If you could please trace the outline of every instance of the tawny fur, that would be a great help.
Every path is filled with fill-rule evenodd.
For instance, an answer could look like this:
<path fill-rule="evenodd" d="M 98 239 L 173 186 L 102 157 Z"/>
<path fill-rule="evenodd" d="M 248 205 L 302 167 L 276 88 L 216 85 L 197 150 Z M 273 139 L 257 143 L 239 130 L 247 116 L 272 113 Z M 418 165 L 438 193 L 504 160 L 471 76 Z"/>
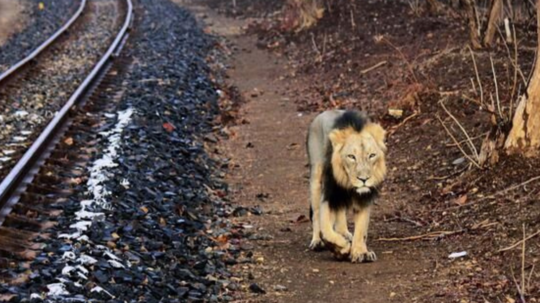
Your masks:
<path fill-rule="evenodd" d="M 321 247 L 324 243 L 340 256 L 349 255 L 352 262 L 373 261 L 376 257 L 374 253 L 367 250 L 366 242 L 370 211 L 372 200 L 365 201 L 367 197 L 379 188 L 386 176 L 386 169 L 385 154 L 386 150 L 384 129 L 378 124 L 371 122 L 364 114 L 356 113 L 356 117 L 364 124 L 359 131 L 353 127 L 336 128 L 336 122 L 347 112 L 338 110 L 325 111 L 315 118 L 309 129 L 307 145 L 311 169 L 310 190 L 313 230 L 313 234 L 310 248 L 315 249 Z M 355 234 L 353 235 L 347 230 L 346 211 L 338 208 L 325 195 L 324 181 L 328 173 L 325 169 L 330 163 L 333 180 L 343 189 L 358 193 L 351 196 L 350 201 L 340 201 L 355 213 Z"/>

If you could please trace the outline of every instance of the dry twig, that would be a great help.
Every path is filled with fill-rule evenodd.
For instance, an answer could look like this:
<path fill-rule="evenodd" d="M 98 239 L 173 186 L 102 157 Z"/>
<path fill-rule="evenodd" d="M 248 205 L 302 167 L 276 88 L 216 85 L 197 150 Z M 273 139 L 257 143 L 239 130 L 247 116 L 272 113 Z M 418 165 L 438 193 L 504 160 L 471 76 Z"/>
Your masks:
<path fill-rule="evenodd" d="M 497 196 L 501 194 L 503 194 L 521 187 L 530 183 L 536 181 L 540 179 L 540 176 L 536 176 L 526 181 L 497 192 L 489 196 L 484 197 L 476 201 L 477 202 L 483 201 L 483 200 L 495 198 Z"/>
<path fill-rule="evenodd" d="M 361 74 L 365 74 L 373 70 L 386 64 L 388 62 L 385 60 L 383 61 L 382 61 L 370 67 L 365 69 L 360 72 Z"/>
<path fill-rule="evenodd" d="M 476 140 L 484 137 L 490 132 L 486 132 L 471 138 L 471 140 Z M 453 147 L 458 146 L 454 143 L 450 143 L 445 145 L 447 147 Z M 463 144 L 461 143 L 466 143 L 467 139 L 463 140 L 462 140 L 458 143 Z"/>
<path fill-rule="evenodd" d="M 540 230 L 538 230 L 538 231 L 531 235 L 509 246 L 498 250 L 498 252 L 502 252 L 510 250 L 515 248 L 522 244 L 523 242 L 528 240 L 539 235 L 540 235 Z"/>
<path fill-rule="evenodd" d="M 431 176 L 426 179 L 427 180 L 435 180 L 440 181 L 445 180 L 458 175 L 462 173 L 471 167 L 468 165 L 462 169 L 452 173 L 446 176 L 439 177 L 435 176 Z"/>
<path fill-rule="evenodd" d="M 473 225 L 470 229 L 461 229 L 453 231 L 436 231 L 424 234 L 419 235 L 400 238 L 380 238 L 376 241 L 390 242 L 405 241 L 409 241 L 422 239 L 427 240 L 434 240 L 444 236 L 448 236 L 463 233 L 469 230 L 475 230 L 492 226 L 499 223 L 493 222 L 490 223 L 488 219 Z"/>
<path fill-rule="evenodd" d="M 525 285 L 525 256 L 526 242 L 526 238 L 525 223 L 523 223 L 523 231 L 522 250 L 522 264 L 521 271 L 521 285 L 522 291 L 521 296 L 523 299 L 523 293 L 524 295 L 527 291 Z"/>
<path fill-rule="evenodd" d="M 482 106 L 484 102 L 483 89 L 479 74 L 478 69 L 474 55 L 473 50 L 469 47 L 471 46 L 467 46 L 471 54 L 471 56 L 473 63 L 474 68 L 476 77 L 478 84 L 480 92 L 480 105 Z"/>
<path fill-rule="evenodd" d="M 462 153 L 466 158 L 478 168 L 481 168 L 477 161 L 467 154 L 458 141 L 451 132 L 446 126 L 441 118 L 437 115 L 437 118 L 445 130 L 451 138 Z"/>
<path fill-rule="evenodd" d="M 467 140 L 468 145 L 476 160 L 478 160 L 479 156 L 478 152 L 471 138 L 468 133 L 455 116 L 448 110 L 444 104 L 443 100 L 439 102 L 445 111 L 452 119 L 458 126 L 467 139 L 468 141 Z"/>
<path fill-rule="evenodd" d="M 383 41 L 398 52 L 398 53 L 402 58 L 407 65 L 409 69 L 409 71 L 415 83 L 419 83 L 418 79 L 414 71 L 414 68 L 410 62 L 401 50 L 398 48 L 390 41 L 385 37 L 383 36 L 381 40 L 382 41 Z"/>
<path fill-rule="evenodd" d="M 466 207 L 473 205 L 486 200 L 489 199 L 493 199 L 497 196 L 509 192 L 526 185 L 535 181 L 540 180 L 540 176 L 536 176 L 526 181 L 516 185 L 514 185 L 503 190 L 497 192 L 491 195 L 483 197 L 474 201 L 461 205 L 455 206 L 448 208 L 448 210 Z"/>
<path fill-rule="evenodd" d="M 311 34 L 311 38 L 314 51 L 316 52 L 319 58 L 321 58 L 322 55 L 317 46 L 314 35 L 313 33 L 309 33 Z"/>
<path fill-rule="evenodd" d="M 400 123 L 399 124 L 392 127 L 391 128 L 388 132 L 388 136 L 392 135 L 393 134 L 401 127 L 407 122 L 419 114 L 420 113 L 416 112 L 407 117 Z"/>
<path fill-rule="evenodd" d="M 490 61 L 493 75 L 493 79 L 495 88 L 495 95 L 497 103 L 497 106 L 500 118 L 504 118 L 504 116 L 502 113 L 500 102 L 499 92 L 498 87 L 498 83 L 496 75 L 496 73 L 492 57 L 490 54 Z M 491 97 L 492 101 L 493 104 L 493 97 Z"/>
<path fill-rule="evenodd" d="M 400 216 L 395 216 L 395 217 L 388 219 L 385 220 L 385 222 L 396 221 L 404 221 L 412 224 L 418 227 L 422 227 L 426 225 L 422 223 L 406 217 Z"/>
<path fill-rule="evenodd" d="M 380 238 L 376 240 L 379 241 L 388 242 L 405 241 L 409 241 L 423 239 L 429 240 L 433 240 L 439 238 L 443 236 L 447 236 L 462 233 L 466 230 L 458 230 L 456 231 L 440 231 L 432 232 L 425 234 L 407 237 L 401 238 Z"/>

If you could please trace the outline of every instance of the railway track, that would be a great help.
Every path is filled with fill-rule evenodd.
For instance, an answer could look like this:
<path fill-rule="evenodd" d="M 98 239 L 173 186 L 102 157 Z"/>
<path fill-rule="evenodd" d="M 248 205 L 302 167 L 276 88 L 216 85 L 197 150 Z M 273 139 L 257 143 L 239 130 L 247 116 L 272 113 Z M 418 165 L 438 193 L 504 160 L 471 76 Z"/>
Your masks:
<path fill-rule="evenodd" d="M 1 181 L 0 186 L 0 280 L 12 283 L 23 282 L 28 278 L 23 261 L 34 260 L 41 253 L 43 241 L 48 237 L 46 230 L 55 225 L 55 220 L 59 216 L 58 205 L 83 186 L 87 177 L 85 169 L 95 151 L 95 145 L 100 131 L 113 124 L 116 118 L 109 113 L 115 110 L 115 101 L 122 92 L 119 74 L 125 73 L 126 61 L 119 55 L 128 37 L 133 18 L 133 6 L 131 0 L 115 0 L 121 10 L 112 10 L 119 13 L 113 24 L 117 31 L 110 35 L 109 44 L 88 73 L 80 80 L 74 79 L 77 84 L 71 94 L 53 101 L 60 104 L 57 108 L 52 107 L 53 115 L 23 133 L 15 120 L 14 131 L 10 133 L 12 141 L 3 141 L 2 159 L 10 158 L 0 170 Z M 40 60 L 53 60 L 61 48 L 58 44 L 68 45 L 70 40 L 75 39 L 77 46 L 81 47 L 76 39 L 77 29 L 83 28 L 86 21 L 101 22 L 99 14 L 109 10 L 100 6 L 103 2 L 88 0 L 82 0 L 79 8 L 66 24 L 38 47 L 35 51 L 0 75 L 0 97 L 22 90 L 29 78 L 40 76 L 50 71 L 40 65 Z M 94 16 L 84 13 L 93 5 Z M 8 105 L 0 104 L 0 108 L 4 114 Z M 19 112 L 20 119 L 29 117 Z M 28 141 L 28 145 L 15 143 Z M 24 136 L 23 140 L 13 139 Z"/>
<path fill-rule="evenodd" d="M 85 76 L 106 50 L 106 46 L 117 31 L 117 26 L 115 11 L 120 3 L 119 0 L 96 0 L 90 1 L 84 0 L 76 13 L 68 23 L 40 46 L 29 56 L 0 76 L 0 125 L 0 146 L 4 147 L 0 151 L 0 179 L 4 178 L 16 163 L 54 114 L 60 110 L 68 97 L 72 94 L 83 81 Z"/>

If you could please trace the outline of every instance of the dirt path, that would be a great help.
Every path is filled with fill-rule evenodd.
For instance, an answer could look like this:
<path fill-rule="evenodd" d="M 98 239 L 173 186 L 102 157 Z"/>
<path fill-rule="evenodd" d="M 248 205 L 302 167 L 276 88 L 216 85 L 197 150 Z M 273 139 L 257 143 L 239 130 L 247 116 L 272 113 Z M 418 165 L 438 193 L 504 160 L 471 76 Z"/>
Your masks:
<path fill-rule="evenodd" d="M 277 285 L 286 286 L 290 291 L 284 294 L 289 302 L 327 302 L 345 300 L 356 302 L 387 302 L 392 293 L 402 293 L 403 282 L 413 279 L 415 271 L 424 269 L 428 266 L 413 253 L 405 251 L 403 247 L 384 246 L 372 241 L 371 246 L 379 255 L 380 260 L 376 263 L 355 265 L 345 262 L 336 262 L 328 252 L 315 253 L 306 249 L 310 236 L 310 224 L 306 222 L 298 224 L 294 223 L 300 216 L 308 214 L 308 190 L 306 160 L 304 146 L 307 126 L 313 116 L 299 116 L 282 88 L 285 83 L 276 79 L 283 73 L 282 62 L 253 47 L 254 41 L 244 38 L 236 40 L 242 50 L 235 61 L 236 69 L 230 74 L 241 91 L 249 93 L 256 88 L 265 94 L 253 99 L 245 108 L 245 117 L 250 123 L 237 129 L 239 137 L 225 143 L 233 159 L 240 165 L 240 169 L 232 172 L 229 181 L 233 184 L 235 201 L 244 206 L 260 205 L 267 213 L 255 221 L 257 227 L 265 230 L 273 236 L 273 240 L 261 244 L 260 248 L 265 258 L 265 265 L 257 269 L 265 289 L 271 290 Z M 261 301 L 280 301 L 278 294 L 262 297 Z M 381 220 L 383 210 L 380 206 L 375 212 L 374 221 Z M 371 239 L 378 230 L 385 227 L 375 223 L 371 233 Z M 256 197 L 261 194 L 269 194 L 269 198 L 261 201 Z M 381 203 L 392 203 L 386 196 Z M 247 149 L 248 143 L 254 147 Z"/>
<path fill-rule="evenodd" d="M 234 202 L 243 207 L 260 206 L 264 211 L 263 216 L 240 217 L 239 221 L 253 224 L 259 233 L 272 235 L 272 240 L 257 242 L 256 251 L 264 257 L 263 263 L 250 270 L 256 282 L 268 292 L 262 296 L 253 295 L 248 301 L 253 302 L 372 302 L 424 302 L 423 298 L 434 291 L 432 279 L 439 274 L 437 260 L 446 259 L 447 253 L 425 243 L 385 242 L 373 240 L 382 237 L 401 237 L 410 235 L 405 224 L 393 221 L 385 222 L 385 218 L 394 211 L 401 195 L 407 189 L 388 186 L 374 212 L 370 229 L 371 247 L 378 255 L 379 261 L 368 264 L 355 264 L 335 261 L 329 252 L 311 252 L 307 248 L 310 237 L 310 222 L 296 222 L 303 216 L 308 216 L 308 174 L 305 141 L 307 127 L 313 116 L 300 115 L 288 95 L 288 87 L 297 84 L 281 77 L 287 74 L 285 59 L 279 58 L 257 48 L 255 39 L 237 34 L 242 24 L 235 20 L 227 19 L 201 7 L 191 7 L 194 11 L 204 16 L 214 33 L 226 36 L 240 50 L 234 55 L 233 69 L 229 72 L 232 81 L 249 101 L 242 109 L 242 117 L 249 123 L 233 128 L 233 139 L 224 142 L 223 147 L 236 166 L 228 176 Z M 390 172 L 395 164 L 390 160 Z M 277 290 L 285 285 L 286 291 Z"/>
<path fill-rule="evenodd" d="M 13 0 L 0 0 L 0 46 L 14 33 L 20 30 L 24 24 L 24 20 L 21 20 L 23 10 L 25 1 Z"/>

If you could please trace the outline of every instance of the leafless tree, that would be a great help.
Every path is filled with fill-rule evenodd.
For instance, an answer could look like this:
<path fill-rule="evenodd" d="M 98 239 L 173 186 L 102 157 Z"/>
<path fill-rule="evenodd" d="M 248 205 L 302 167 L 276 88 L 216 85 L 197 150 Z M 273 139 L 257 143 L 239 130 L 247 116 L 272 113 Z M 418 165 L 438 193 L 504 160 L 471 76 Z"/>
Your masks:
<path fill-rule="evenodd" d="M 537 155 L 540 147 L 540 66 L 538 49 L 537 49 L 535 63 L 532 76 L 529 82 L 526 94 L 520 98 L 515 114 L 513 118 L 512 128 L 505 142 L 505 147 L 509 153 L 519 153 L 527 155 Z M 537 0 L 536 6 L 537 14 L 537 32 L 538 36 L 537 40 L 538 44 L 537 48 L 540 46 L 540 0 Z"/>

